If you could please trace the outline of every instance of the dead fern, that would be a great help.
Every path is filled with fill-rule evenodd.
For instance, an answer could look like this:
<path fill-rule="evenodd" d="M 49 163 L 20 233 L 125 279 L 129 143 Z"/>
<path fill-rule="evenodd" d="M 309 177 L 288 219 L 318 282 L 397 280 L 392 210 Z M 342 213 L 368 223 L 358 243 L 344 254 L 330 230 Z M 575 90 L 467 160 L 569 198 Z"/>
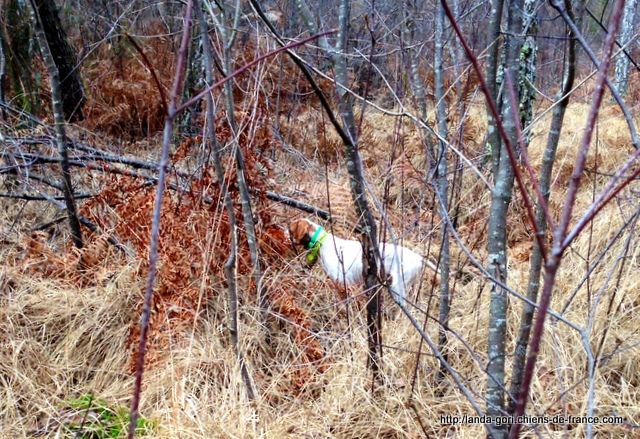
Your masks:
<path fill-rule="evenodd" d="M 128 140 L 140 139 L 160 131 L 164 125 L 165 113 L 157 87 L 151 75 L 137 53 L 122 38 L 118 47 L 88 65 L 83 71 L 86 78 L 88 99 L 85 108 L 87 121 L 85 127 L 92 131 L 97 131 Z M 172 78 L 174 52 L 168 48 L 172 41 L 167 37 L 159 37 L 147 40 L 143 48 L 148 58 L 153 64 L 159 78 Z M 158 23 L 148 31 L 152 34 L 161 35 L 164 30 L 162 24 Z M 168 89 L 168 82 L 162 85 Z"/>

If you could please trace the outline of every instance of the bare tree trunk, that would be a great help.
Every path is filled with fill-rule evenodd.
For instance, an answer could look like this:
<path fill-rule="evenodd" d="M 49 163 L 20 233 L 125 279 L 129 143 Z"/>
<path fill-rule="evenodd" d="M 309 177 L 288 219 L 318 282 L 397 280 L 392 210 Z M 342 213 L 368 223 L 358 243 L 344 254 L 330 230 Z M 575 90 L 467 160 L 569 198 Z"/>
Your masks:
<path fill-rule="evenodd" d="M 519 101 L 520 123 L 523 130 L 528 128 L 533 118 L 533 104 L 537 94 L 535 86 L 536 74 L 536 63 L 538 48 L 536 40 L 538 29 L 536 13 L 537 0 L 525 0 L 523 14 L 523 32 L 525 39 L 520 52 L 518 91 Z M 526 135 L 524 145 L 525 149 L 528 146 L 531 135 L 530 129 Z"/>
<path fill-rule="evenodd" d="M 364 232 L 363 241 L 365 290 L 369 292 L 371 298 L 367 304 L 367 317 L 369 352 L 369 363 L 376 379 L 380 369 L 381 343 L 381 329 L 379 325 L 380 301 L 378 277 L 378 269 L 375 254 L 378 250 L 377 235 L 377 228 L 366 197 L 363 167 L 358 147 L 358 141 L 355 121 L 351 99 L 347 91 L 337 86 L 339 101 L 338 106 L 345 130 L 350 138 L 351 142 L 345 144 L 345 154 L 347 169 L 349 173 L 351 191 L 360 227 Z M 350 0 L 341 0 L 339 12 L 339 30 L 337 52 L 333 58 L 337 82 L 344 85 L 348 84 L 346 57 L 350 15 Z"/>
<path fill-rule="evenodd" d="M 77 62 L 75 51 L 69 43 L 58 16 L 58 10 L 53 0 L 36 0 L 31 2 L 38 10 L 40 23 L 54 63 L 57 68 L 60 82 L 60 90 L 63 113 L 66 120 L 71 122 L 83 119 L 82 109 L 86 100 Z"/>
<path fill-rule="evenodd" d="M 493 100 L 498 104 L 498 66 L 500 55 L 500 28 L 502 19 L 504 0 L 491 0 L 491 16 L 489 26 L 488 42 L 492 45 L 487 58 L 486 77 L 486 82 Z M 501 140 L 491 111 L 487 105 L 487 135 L 485 151 L 491 155 L 491 160 L 494 179 L 497 175 L 497 170 L 499 163 L 499 158 L 501 147 Z"/>
<path fill-rule="evenodd" d="M 31 43 L 33 39 L 31 12 L 31 7 L 18 0 L 5 0 L 0 11 L 0 21 L 2 37 L 6 43 L 5 48 L 6 73 L 8 81 L 7 87 L 14 93 L 13 106 L 31 114 L 37 114 L 40 109 L 40 103 L 35 92 L 36 87 L 31 66 L 31 60 L 33 56 L 33 47 Z"/>
<path fill-rule="evenodd" d="M 426 123 L 428 116 L 428 108 L 425 88 L 419 70 L 419 57 L 416 49 L 411 48 L 406 50 L 406 55 L 408 59 L 410 71 L 409 76 L 409 82 L 414 96 L 416 100 L 422 121 Z M 416 24 L 412 17 L 418 11 L 415 11 L 415 5 L 412 1 L 407 0 L 403 9 L 404 19 L 405 23 L 402 27 L 404 35 L 405 44 L 413 44 L 414 38 Z M 422 128 L 423 141 L 425 144 L 428 157 L 427 158 L 428 167 L 430 167 L 429 162 L 432 161 L 435 154 L 433 150 L 433 144 L 431 134 L 426 128 Z M 433 169 L 426 169 L 427 174 L 431 173 Z"/>
<path fill-rule="evenodd" d="M 239 362 L 241 373 L 247 392 L 247 397 L 252 401 L 255 397 L 255 393 L 245 360 L 239 345 L 238 302 L 236 278 L 237 238 L 237 228 L 235 211 L 228 187 L 220 155 L 218 142 L 215 133 L 215 119 L 216 109 L 211 92 L 206 95 L 207 105 L 207 121 L 206 126 L 208 143 L 213 161 L 214 169 L 221 189 L 230 229 L 230 244 L 229 255 L 224 266 L 224 270 L 227 281 L 229 322 L 229 337 Z M 213 83 L 213 54 L 207 31 L 207 23 L 197 1 L 194 6 L 199 20 L 203 50 L 206 81 L 208 87 Z"/>
<path fill-rule="evenodd" d="M 342 128 L 332 117 L 332 121 L 344 143 L 346 166 L 349 174 L 351 191 L 356 213 L 359 219 L 359 229 L 363 234 L 363 248 L 365 291 L 371 296 L 367 304 L 367 319 L 369 352 L 368 361 L 376 380 L 380 369 L 381 346 L 380 305 L 377 256 L 378 252 L 377 228 L 366 197 L 364 174 L 362 161 L 359 153 L 357 132 L 351 99 L 349 93 L 341 87 L 336 84 L 336 90 L 338 97 L 338 108 L 343 124 Z M 350 0 L 341 0 L 339 8 L 339 30 L 337 47 L 333 49 L 325 37 L 320 37 L 319 44 L 328 54 L 335 68 L 335 78 L 337 83 L 346 86 L 348 82 L 346 55 L 348 37 L 350 30 L 349 22 L 350 18 Z M 296 7 L 307 29 L 312 33 L 318 33 L 309 8 L 303 0 L 295 0 Z"/>
<path fill-rule="evenodd" d="M 568 52 L 564 66 L 562 86 L 557 95 L 558 105 L 554 108 L 546 147 L 543 156 L 540 178 L 540 187 L 545 201 L 549 201 L 551 186 L 551 178 L 558 144 L 564 120 L 564 116 L 570 99 L 570 94 L 575 80 L 577 51 L 576 50 L 576 39 L 571 31 L 567 30 Z M 523 308 L 515 351 L 510 393 L 516 400 L 510 400 L 509 411 L 513 415 L 523 378 L 527 351 L 535 308 L 525 302 Z M 533 303 L 537 302 L 543 258 L 539 243 L 534 240 L 530 261 L 529 279 L 527 290 L 527 296 Z M 546 237 L 548 226 L 542 206 L 537 202 L 536 211 L 536 222 L 539 233 Z M 571 0 L 566 0 L 566 6 L 568 12 L 573 19 Z M 582 6 L 578 6 L 577 21 L 580 21 Z"/>
<path fill-rule="evenodd" d="M 514 174 L 505 145 L 502 143 L 492 196 L 488 228 L 488 270 L 492 276 L 506 284 L 507 274 L 507 222 L 508 208 L 511 201 L 514 179 Z M 506 326 L 508 308 L 507 293 L 502 287 L 494 283 L 491 293 L 490 316 L 488 342 L 488 364 L 487 368 L 488 378 L 486 395 L 487 401 L 487 414 L 492 417 L 504 416 L 505 360 Z M 516 39 L 520 33 L 522 20 L 520 14 L 524 0 L 513 0 L 509 2 L 508 33 L 505 38 L 505 66 L 511 78 L 518 78 L 518 65 L 519 45 Z M 517 142 L 517 129 L 513 115 L 518 113 L 518 109 L 513 109 L 507 93 L 504 93 L 501 116 L 507 135 L 514 146 Z M 493 424 L 496 438 L 505 438 L 507 431 L 504 425 Z"/>
<path fill-rule="evenodd" d="M 6 110 L 4 107 L 5 103 L 5 90 L 6 68 L 6 60 L 4 48 L 5 42 L 1 30 L 0 31 L 0 106 L 3 106 L 0 110 L 3 119 L 7 119 Z"/>
<path fill-rule="evenodd" d="M 235 116 L 235 110 L 233 96 L 233 85 L 230 80 L 224 83 L 225 105 L 228 121 L 232 130 L 235 154 L 237 181 L 242 209 L 244 228 L 248 243 L 253 266 L 253 273 L 257 294 L 257 299 L 261 314 L 261 322 L 265 323 L 267 311 L 267 304 L 265 292 L 262 286 L 262 273 L 250 195 L 245 176 L 245 168 L 244 155 L 238 142 L 238 128 Z M 223 8 L 221 14 L 223 22 L 216 23 L 223 45 L 223 67 L 227 75 L 232 72 L 232 62 L 233 56 L 232 49 L 235 42 L 241 10 L 241 2 L 237 0 L 231 12 L 230 6 L 223 4 L 219 5 Z M 210 12 L 213 12 L 210 5 Z"/>
<path fill-rule="evenodd" d="M 637 0 L 626 0 L 619 42 L 622 46 L 626 48 L 627 44 L 630 43 L 632 37 L 635 29 L 634 22 L 637 5 Z M 619 56 L 615 66 L 615 83 L 618 90 L 622 97 L 626 95 L 628 84 L 629 66 L 630 62 L 628 56 Z"/>
<path fill-rule="evenodd" d="M 447 223 L 448 211 L 448 169 L 446 140 L 447 136 L 446 103 L 444 97 L 444 32 L 445 16 L 443 6 L 439 3 L 437 7 L 436 19 L 434 68 L 435 82 L 435 96 L 437 108 L 437 116 L 438 134 L 440 139 L 439 146 L 439 154 L 437 160 L 437 187 L 439 202 L 439 213 L 442 220 L 442 233 L 441 252 L 439 269 L 440 273 L 439 332 L 438 347 L 445 361 L 449 361 L 446 353 L 448 324 L 450 305 L 449 283 L 450 261 L 449 236 Z M 446 375 L 446 369 L 443 362 L 441 362 L 438 377 L 442 381 Z"/>
<path fill-rule="evenodd" d="M 41 19 L 38 9 L 34 0 L 31 0 L 36 35 L 49 76 L 52 99 L 52 105 L 54 117 L 54 126 L 56 134 L 56 143 L 59 154 L 61 158 L 61 172 L 64 198 L 68 216 L 70 229 L 74 245 L 78 248 L 83 248 L 82 232 L 74 198 L 69 165 L 69 161 L 66 141 L 65 124 L 62 93 L 59 72 L 50 49 L 48 41 L 43 30 Z"/>

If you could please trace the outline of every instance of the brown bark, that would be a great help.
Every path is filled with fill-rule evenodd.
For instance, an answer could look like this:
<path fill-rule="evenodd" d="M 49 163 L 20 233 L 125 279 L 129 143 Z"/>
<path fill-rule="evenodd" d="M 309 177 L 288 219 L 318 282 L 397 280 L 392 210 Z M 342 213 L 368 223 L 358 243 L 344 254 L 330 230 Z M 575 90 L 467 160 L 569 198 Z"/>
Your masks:
<path fill-rule="evenodd" d="M 86 99 L 80 75 L 79 67 L 74 49 L 70 44 L 63 28 L 58 14 L 58 10 L 53 0 L 34 0 L 40 18 L 42 27 L 58 72 L 61 86 L 61 94 L 63 111 L 65 120 L 71 122 L 78 121 L 84 119 L 82 109 Z"/>
<path fill-rule="evenodd" d="M 61 161 L 62 187 L 69 219 L 70 228 L 74 245 L 78 248 L 83 248 L 83 243 L 82 232 L 74 198 L 70 172 L 70 168 L 66 141 L 65 127 L 65 123 L 63 115 L 63 109 L 62 94 L 63 86 L 60 80 L 59 71 L 55 64 L 50 45 L 43 30 L 42 21 L 38 11 L 32 1 L 36 34 L 44 60 L 48 70 L 52 99 L 52 103 L 54 118 L 54 124 L 56 135 L 56 144 Z"/>

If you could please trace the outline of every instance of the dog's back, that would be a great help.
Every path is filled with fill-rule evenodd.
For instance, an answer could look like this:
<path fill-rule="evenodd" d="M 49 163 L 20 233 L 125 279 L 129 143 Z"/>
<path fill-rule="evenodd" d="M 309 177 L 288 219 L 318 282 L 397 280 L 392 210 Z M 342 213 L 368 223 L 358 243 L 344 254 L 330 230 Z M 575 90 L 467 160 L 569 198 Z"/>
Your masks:
<path fill-rule="evenodd" d="M 423 260 L 422 256 L 411 250 L 405 247 L 388 243 L 380 243 L 379 247 L 384 264 L 386 274 L 390 276 L 392 281 L 391 288 L 396 297 L 397 301 L 403 302 L 406 297 L 406 291 L 421 272 L 423 267 Z"/>

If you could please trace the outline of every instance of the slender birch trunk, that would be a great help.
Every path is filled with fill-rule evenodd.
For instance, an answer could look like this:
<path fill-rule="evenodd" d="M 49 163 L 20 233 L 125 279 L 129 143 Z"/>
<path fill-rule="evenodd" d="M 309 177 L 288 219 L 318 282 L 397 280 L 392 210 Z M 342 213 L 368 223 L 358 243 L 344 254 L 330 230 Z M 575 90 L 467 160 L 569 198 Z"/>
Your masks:
<path fill-rule="evenodd" d="M 491 16 L 489 24 L 489 28 L 488 43 L 492 45 L 488 53 L 486 72 L 486 82 L 493 100 L 498 104 L 498 93 L 499 89 L 498 82 L 498 68 L 500 56 L 500 29 L 502 20 L 504 0 L 491 0 Z M 501 144 L 501 140 L 492 113 L 487 104 L 487 135 L 485 151 L 491 155 L 492 168 L 494 177 L 497 176 L 497 171 L 499 163 Z"/>
<path fill-rule="evenodd" d="M 450 261 L 449 236 L 446 218 L 448 217 L 448 174 L 447 151 L 445 139 L 447 138 L 446 103 L 444 97 L 444 30 L 445 16 L 443 6 L 439 3 L 437 7 L 435 39 L 434 73 L 435 77 L 435 94 L 437 110 L 437 118 L 438 134 L 440 138 L 437 162 L 437 187 L 439 202 L 439 214 L 442 219 L 442 231 L 441 252 L 439 269 L 440 273 L 439 330 L 438 347 L 445 361 L 448 361 L 447 350 L 447 335 L 450 306 L 449 281 Z M 441 361 L 438 379 L 443 380 L 446 375 L 446 369 Z"/>
<path fill-rule="evenodd" d="M 352 99 L 346 90 L 337 86 L 339 112 L 345 129 L 352 142 L 345 144 L 345 154 L 347 168 L 350 178 L 350 184 L 352 196 L 360 228 L 364 231 L 363 246 L 365 289 L 370 295 L 370 299 L 367 305 L 367 318 L 369 353 L 369 364 L 376 379 L 380 369 L 381 351 L 380 304 L 380 297 L 378 289 L 378 269 L 375 254 L 378 248 L 377 238 L 377 228 L 366 197 L 363 166 L 359 151 L 356 125 L 353 110 Z M 348 37 L 350 29 L 350 0 L 341 0 L 339 11 L 339 29 L 337 49 L 333 58 L 336 78 L 337 83 L 348 85 L 346 54 Z"/>
<path fill-rule="evenodd" d="M 560 136 L 563 125 L 565 113 L 570 99 L 570 93 L 573 87 L 576 73 L 576 40 L 571 30 L 567 29 L 567 54 L 563 69 L 563 77 L 562 86 L 557 95 L 558 104 L 553 111 L 551 124 L 543 157 L 539 182 L 545 202 L 549 200 L 551 187 L 551 178 Z M 524 375 L 524 370 L 535 308 L 524 302 L 515 351 L 510 393 L 516 400 L 510 400 L 509 412 L 514 413 Z M 530 261 L 529 278 L 527 289 L 527 296 L 533 303 L 537 302 L 542 266 L 542 252 L 536 240 L 534 240 Z M 538 202 L 536 208 L 536 223 L 539 233 L 546 236 L 548 225 L 542 208 Z M 566 1 L 567 11 L 573 20 L 574 15 L 572 11 L 571 1 Z M 581 17 L 582 6 L 578 6 L 577 17 L 578 23 Z"/>
<path fill-rule="evenodd" d="M 623 20 L 620 35 L 619 42 L 624 48 L 628 45 L 636 29 L 634 23 L 638 0 L 626 0 L 623 16 Z M 615 84 L 620 94 L 624 97 L 627 91 L 628 85 L 629 67 L 630 61 L 627 56 L 619 56 L 615 66 Z M 626 49 L 631 49 L 630 47 Z"/>
<path fill-rule="evenodd" d="M 497 279 L 506 284 L 507 277 L 507 222 L 508 210 L 511 200 L 514 181 L 514 173 L 504 144 L 502 144 L 497 167 L 489 217 L 488 232 L 488 271 Z M 487 404 L 487 415 L 495 417 L 504 415 L 506 326 L 508 307 L 507 292 L 498 285 L 494 283 L 491 294 L 488 346 L 488 363 L 487 368 L 488 378 L 486 394 Z M 524 0 L 510 0 L 508 6 L 508 33 L 505 37 L 505 66 L 511 78 L 518 78 L 518 58 L 520 51 L 520 45 L 517 38 L 521 31 L 522 20 L 520 14 Z M 514 146 L 517 142 L 517 132 L 513 114 L 518 114 L 518 109 L 511 108 L 511 102 L 507 97 L 509 93 L 504 93 L 501 116 L 506 132 Z M 495 438 L 500 439 L 506 437 L 507 431 L 506 426 L 493 423 Z"/>

